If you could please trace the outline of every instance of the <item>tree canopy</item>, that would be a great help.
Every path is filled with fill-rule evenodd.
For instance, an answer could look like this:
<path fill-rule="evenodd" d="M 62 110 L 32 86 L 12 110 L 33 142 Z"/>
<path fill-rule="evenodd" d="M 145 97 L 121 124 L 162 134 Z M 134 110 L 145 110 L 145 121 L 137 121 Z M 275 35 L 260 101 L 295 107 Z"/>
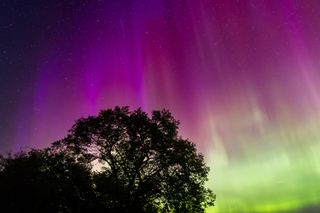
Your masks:
<path fill-rule="evenodd" d="M 195 144 L 188 140 L 178 135 L 178 121 L 174 119 L 170 112 L 166 110 L 158 111 L 153 111 L 151 116 L 139 109 L 131 112 L 128 107 L 116 107 L 112 109 L 102 110 L 98 115 L 79 119 L 71 129 L 66 137 L 54 143 L 50 148 L 43 150 L 33 150 L 28 153 L 21 153 L 13 157 L 1 157 L 0 176 L 1 183 L 7 180 L 9 184 L 0 184 L 4 192 L 11 192 L 13 198 L 23 196 L 18 190 L 22 190 L 27 197 L 27 190 L 40 189 L 38 194 L 39 200 L 35 208 L 41 209 L 40 205 L 47 202 L 52 202 L 52 209 L 56 208 L 60 211 L 68 212 L 98 212 L 102 211 L 117 212 L 204 212 L 205 208 L 214 204 L 215 196 L 210 189 L 205 188 L 205 184 L 209 170 L 204 161 L 203 155 L 197 152 Z M 8 205 L 15 205 L 9 199 Z M 54 204 L 53 200 L 58 200 Z"/>

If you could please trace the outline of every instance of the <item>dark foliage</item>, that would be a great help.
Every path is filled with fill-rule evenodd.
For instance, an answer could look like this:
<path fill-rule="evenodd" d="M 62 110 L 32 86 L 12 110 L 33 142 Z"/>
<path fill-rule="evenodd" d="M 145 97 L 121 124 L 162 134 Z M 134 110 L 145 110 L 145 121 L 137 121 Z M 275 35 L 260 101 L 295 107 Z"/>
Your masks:
<path fill-rule="evenodd" d="M 15 155 L 16 156 L 1 157 L 0 187 L 1 205 L 1 212 L 82 212 L 91 211 L 94 194 L 91 172 L 91 168 L 85 164 L 75 161 L 75 159 L 65 153 L 55 153 L 47 149 L 45 150 L 32 150 L 29 152 L 22 152 Z"/>
<path fill-rule="evenodd" d="M 178 122 L 172 116 L 169 111 L 153 111 L 151 118 L 139 109 L 132 112 L 127 107 L 102 110 L 98 116 L 79 119 L 69 132 L 66 138 L 54 143 L 52 147 L 43 151 L 33 150 L 28 153 L 21 153 L 13 157 L 2 158 L 0 168 L 1 194 L 6 195 L 10 194 L 5 203 L 5 208 L 18 211 L 27 207 L 34 212 L 174 212 L 204 212 L 205 207 L 213 205 L 215 197 L 211 190 L 204 188 L 209 169 L 204 162 L 203 156 L 197 153 L 196 147 L 193 143 L 178 136 Z"/>

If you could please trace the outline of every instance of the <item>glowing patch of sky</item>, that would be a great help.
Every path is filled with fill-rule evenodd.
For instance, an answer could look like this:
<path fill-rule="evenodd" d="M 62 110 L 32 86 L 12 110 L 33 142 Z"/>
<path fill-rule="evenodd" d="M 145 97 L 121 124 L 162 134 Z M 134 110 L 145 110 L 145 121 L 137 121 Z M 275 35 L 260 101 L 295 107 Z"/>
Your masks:
<path fill-rule="evenodd" d="M 73 25 L 57 38 L 47 41 L 42 54 L 38 59 L 33 97 L 22 107 L 18 115 L 23 115 L 27 107 L 35 109 L 33 114 L 17 120 L 15 147 L 33 145 L 44 146 L 63 136 L 77 118 L 97 113 L 99 109 L 127 104 L 133 108 L 140 107 L 148 111 L 155 109 L 168 108 L 181 123 L 181 134 L 193 140 L 204 154 L 212 170 L 208 184 L 217 194 L 217 206 L 208 212 L 270 212 L 291 211 L 320 204 L 319 188 L 320 170 L 319 148 L 320 136 L 320 61 L 320 2 L 311 0 L 307 1 L 230 1 L 162 0 L 152 1 L 141 0 L 122 3 L 102 1 L 98 4 L 89 4 L 80 15 L 74 17 Z M 25 119 L 30 120 L 28 130 L 21 131 L 26 123 Z"/>

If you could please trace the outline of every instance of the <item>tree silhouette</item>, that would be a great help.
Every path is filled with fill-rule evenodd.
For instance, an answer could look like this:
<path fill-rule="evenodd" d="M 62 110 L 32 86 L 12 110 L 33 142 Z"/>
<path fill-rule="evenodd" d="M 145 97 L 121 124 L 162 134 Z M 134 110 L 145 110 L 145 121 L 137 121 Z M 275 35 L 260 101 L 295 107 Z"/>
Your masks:
<path fill-rule="evenodd" d="M 94 176 L 95 183 L 100 203 L 104 208 L 118 212 L 203 212 L 206 207 L 214 204 L 215 197 L 211 190 L 204 187 L 209 169 L 205 164 L 202 154 L 198 154 L 194 143 L 181 138 L 177 133 L 179 122 L 173 118 L 170 112 L 166 110 L 158 111 L 153 111 L 151 118 L 140 109 L 131 112 L 128 107 L 116 108 L 101 111 L 97 117 L 92 116 L 78 120 L 69 132 L 68 136 L 62 140 L 54 143 L 54 147 L 59 150 L 66 150 L 78 159 L 88 162 L 99 164 L 101 171 Z"/>
<path fill-rule="evenodd" d="M 128 107 L 115 107 L 114 109 L 102 110 L 99 115 L 79 119 L 71 129 L 65 138 L 56 142 L 49 148 L 18 153 L 14 156 L 0 156 L 0 194 L 2 198 L 1 212 L 115 212 L 119 213 L 132 212 L 196 212 L 204 212 L 205 208 L 214 204 L 215 196 L 211 190 L 205 188 L 209 168 L 205 165 L 203 156 L 197 152 L 195 144 L 178 136 L 178 128 L 179 122 L 173 118 L 168 110 L 154 111 L 150 117 L 140 109 L 130 112 Z"/>
<path fill-rule="evenodd" d="M 93 205 L 94 192 L 92 183 L 91 168 L 86 164 L 80 162 L 76 162 L 72 157 L 63 152 L 57 153 L 45 148 L 45 150 L 32 150 L 28 152 L 21 152 L 13 156 L 5 157 L 1 156 L 0 161 L 0 184 L 1 212 L 86 212 L 91 210 Z"/>

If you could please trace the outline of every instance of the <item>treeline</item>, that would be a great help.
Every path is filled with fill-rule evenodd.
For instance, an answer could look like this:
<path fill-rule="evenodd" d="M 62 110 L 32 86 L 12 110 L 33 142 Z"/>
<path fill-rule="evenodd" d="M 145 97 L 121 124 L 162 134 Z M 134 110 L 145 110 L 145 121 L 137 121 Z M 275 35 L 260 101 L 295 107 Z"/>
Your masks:
<path fill-rule="evenodd" d="M 205 208 L 214 204 L 215 196 L 211 190 L 204 187 L 209 170 L 205 163 L 202 155 L 198 153 L 194 144 L 178 135 L 178 123 L 167 110 L 153 111 L 150 117 L 140 109 L 131 112 L 128 107 L 117 107 L 113 109 L 102 110 L 99 115 L 79 119 L 74 125 L 64 139 L 53 143 L 50 147 L 41 150 L 37 149 L 22 152 L 12 155 L 0 156 L 0 182 L 1 212 L 134 212 L 182 212 L 189 213 L 204 212 Z"/>

